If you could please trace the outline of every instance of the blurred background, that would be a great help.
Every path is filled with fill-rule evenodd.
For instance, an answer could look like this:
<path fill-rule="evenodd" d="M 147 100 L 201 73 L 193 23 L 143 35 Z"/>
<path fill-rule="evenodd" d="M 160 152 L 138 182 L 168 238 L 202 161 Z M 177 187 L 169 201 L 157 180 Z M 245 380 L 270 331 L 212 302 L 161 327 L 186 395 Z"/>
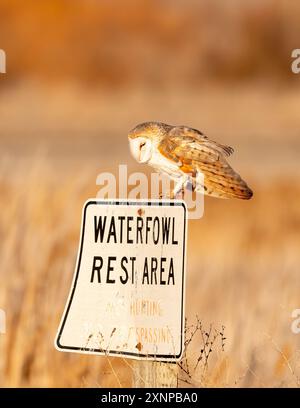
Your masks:
<path fill-rule="evenodd" d="M 0 305 L 7 315 L 6 335 L 0 335 L 0 386 L 51 386 L 68 387 L 131 386 L 131 360 L 60 353 L 54 349 L 53 342 L 71 283 L 77 253 L 82 205 L 87 198 L 97 196 L 96 176 L 104 170 L 117 174 L 119 164 L 128 164 L 130 171 L 140 169 L 129 155 L 126 133 L 139 122 L 155 120 L 173 124 L 185 124 L 201 130 L 214 140 L 234 146 L 235 154 L 229 161 L 254 190 L 254 198 L 248 202 L 206 198 L 204 219 L 189 222 L 187 293 L 187 317 L 191 323 L 197 314 L 205 326 L 225 327 L 225 348 L 214 349 L 207 368 L 203 368 L 193 380 L 196 386 L 296 386 L 300 384 L 300 337 L 291 331 L 292 311 L 300 307 L 299 255 L 300 200 L 300 76 L 291 72 L 292 50 L 300 47 L 300 3 L 295 1 L 273 0 L 229 0 L 222 2 L 215 0 L 54 0 L 34 1 L 0 0 L 0 47 L 7 53 L 7 74 L 0 74 Z"/>

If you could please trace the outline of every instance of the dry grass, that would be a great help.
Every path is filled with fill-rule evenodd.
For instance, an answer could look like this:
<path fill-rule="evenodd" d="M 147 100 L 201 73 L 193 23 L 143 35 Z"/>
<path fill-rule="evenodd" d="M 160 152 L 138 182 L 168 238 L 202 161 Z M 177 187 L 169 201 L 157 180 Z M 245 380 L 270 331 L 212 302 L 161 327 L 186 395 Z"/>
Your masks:
<path fill-rule="evenodd" d="M 72 279 L 79 236 L 81 208 L 85 200 L 97 194 L 96 177 L 100 171 L 115 170 L 119 164 L 129 162 L 126 132 L 140 121 L 157 120 L 199 128 L 215 140 L 233 145 L 237 151 L 230 161 L 241 173 L 256 193 L 250 202 L 207 199 L 204 219 L 189 222 L 187 297 L 187 316 L 191 322 L 197 314 L 204 328 L 226 326 L 225 351 L 216 343 L 207 363 L 194 374 L 193 383 L 198 386 L 299 386 L 300 368 L 299 337 L 291 332 L 291 311 L 300 307 L 299 251 L 300 243 L 299 131 L 300 77 L 291 73 L 291 50 L 299 47 L 299 3 L 275 0 L 217 2 L 209 0 L 198 2 L 127 0 L 125 14 L 123 0 L 114 2 L 54 0 L 20 2 L 16 0 L 2 0 L 0 7 L 0 30 L 1 46 L 7 53 L 8 74 L 1 77 L 0 90 L 0 307 L 7 313 L 7 334 L 0 336 L 0 386 L 61 386 L 68 387 L 129 386 L 132 377 L 130 360 L 61 353 L 54 349 L 53 342 Z M 189 348 L 190 358 L 196 362 L 201 338 Z M 78 86 L 69 86 L 66 81 L 74 81 Z"/>
<path fill-rule="evenodd" d="M 299 306 L 299 235 L 300 213 L 299 206 L 300 190 L 297 185 L 275 183 L 267 187 L 255 186 L 256 195 L 252 202 L 206 200 L 206 212 L 203 220 L 190 222 L 188 257 L 187 301 L 188 315 L 191 319 L 197 313 L 207 326 L 211 323 L 226 326 L 226 346 L 224 352 L 220 350 L 213 355 L 208 368 L 201 376 L 200 385 L 221 386 L 296 386 L 300 374 L 299 363 L 298 337 L 290 331 L 291 311 Z M 130 385 L 131 372 L 128 364 L 119 359 L 112 359 L 109 363 L 106 358 L 58 353 L 53 346 L 53 341 L 71 281 L 78 242 L 81 206 L 87 197 L 94 195 L 95 187 L 86 183 L 90 178 L 89 168 L 83 173 L 75 165 L 70 175 L 54 173 L 52 161 L 38 160 L 26 167 L 20 162 L 2 162 L 0 184 L 1 197 L 0 222 L 1 247 L 0 268 L 1 273 L 0 306 L 7 312 L 7 334 L 0 337 L 1 356 L 0 379 L 1 386 L 118 386 L 117 375 L 122 386 Z"/>
<path fill-rule="evenodd" d="M 230 93 L 177 94 L 176 99 L 160 94 L 127 94 L 107 97 L 103 94 L 69 94 L 49 92 L 46 98 L 24 89 L 0 99 L 1 116 L 0 206 L 0 307 L 7 312 L 7 335 L 0 335 L 0 386 L 64 386 L 68 387 L 131 386 L 131 360 L 62 353 L 54 349 L 53 342 L 72 279 L 77 250 L 82 205 L 85 200 L 96 195 L 95 179 L 99 172 L 128 160 L 127 144 L 122 136 L 131 123 L 148 118 L 160 118 L 175 123 L 204 124 L 204 129 L 214 138 L 238 147 L 234 162 L 255 192 L 254 198 L 248 202 L 207 199 L 204 219 L 189 222 L 187 294 L 187 315 L 191 322 L 197 314 L 205 327 L 225 327 L 225 352 L 219 344 L 215 346 L 207 367 L 200 370 L 193 382 L 199 386 L 295 386 L 299 384 L 300 368 L 299 337 L 291 332 L 291 311 L 300 307 L 299 253 L 300 199 L 297 133 L 299 126 L 299 97 L 295 91 L 282 91 L 279 99 L 273 91 L 268 94 L 262 90 Z M 39 145 L 44 145 L 49 154 L 33 153 Z M 189 351 L 197 358 L 199 351 L 197 341 Z M 27 96 L 31 94 L 31 105 L 27 104 Z"/>

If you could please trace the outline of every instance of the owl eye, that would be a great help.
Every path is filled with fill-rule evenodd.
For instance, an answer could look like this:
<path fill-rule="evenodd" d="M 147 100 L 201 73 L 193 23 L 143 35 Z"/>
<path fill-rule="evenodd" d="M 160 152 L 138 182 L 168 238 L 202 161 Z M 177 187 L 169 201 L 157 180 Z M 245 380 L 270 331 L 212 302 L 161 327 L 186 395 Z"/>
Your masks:
<path fill-rule="evenodd" d="M 146 144 L 146 142 L 142 142 L 139 147 L 140 147 L 140 151 Z"/>

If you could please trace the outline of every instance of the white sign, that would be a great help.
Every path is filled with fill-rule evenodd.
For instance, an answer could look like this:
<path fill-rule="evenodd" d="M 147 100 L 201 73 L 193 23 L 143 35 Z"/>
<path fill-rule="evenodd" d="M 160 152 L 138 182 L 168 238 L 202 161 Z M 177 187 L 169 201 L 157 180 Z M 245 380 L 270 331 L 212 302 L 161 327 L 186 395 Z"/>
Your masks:
<path fill-rule="evenodd" d="M 184 335 L 184 313 L 187 211 L 184 202 L 180 200 L 101 200 L 91 199 L 84 205 L 82 221 L 81 239 L 72 286 L 56 340 L 56 348 L 61 351 L 88 353 L 165 361 L 175 361 L 180 359 L 183 353 Z"/>

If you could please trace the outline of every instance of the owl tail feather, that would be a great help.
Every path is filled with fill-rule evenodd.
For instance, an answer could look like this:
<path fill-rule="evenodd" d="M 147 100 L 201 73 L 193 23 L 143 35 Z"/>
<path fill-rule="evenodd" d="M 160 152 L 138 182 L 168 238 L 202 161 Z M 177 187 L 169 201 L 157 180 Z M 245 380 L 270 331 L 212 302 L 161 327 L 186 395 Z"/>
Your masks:
<path fill-rule="evenodd" d="M 227 177 L 222 175 L 218 175 L 214 173 L 206 172 L 202 172 L 202 180 L 204 174 L 204 182 L 200 183 L 197 180 L 196 185 L 196 191 L 204 193 L 206 195 L 218 198 L 228 199 L 231 198 L 236 198 L 245 200 L 249 200 L 253 196 L 253 192 L 246 183 L 236 172 L 234 177 Z"/>

